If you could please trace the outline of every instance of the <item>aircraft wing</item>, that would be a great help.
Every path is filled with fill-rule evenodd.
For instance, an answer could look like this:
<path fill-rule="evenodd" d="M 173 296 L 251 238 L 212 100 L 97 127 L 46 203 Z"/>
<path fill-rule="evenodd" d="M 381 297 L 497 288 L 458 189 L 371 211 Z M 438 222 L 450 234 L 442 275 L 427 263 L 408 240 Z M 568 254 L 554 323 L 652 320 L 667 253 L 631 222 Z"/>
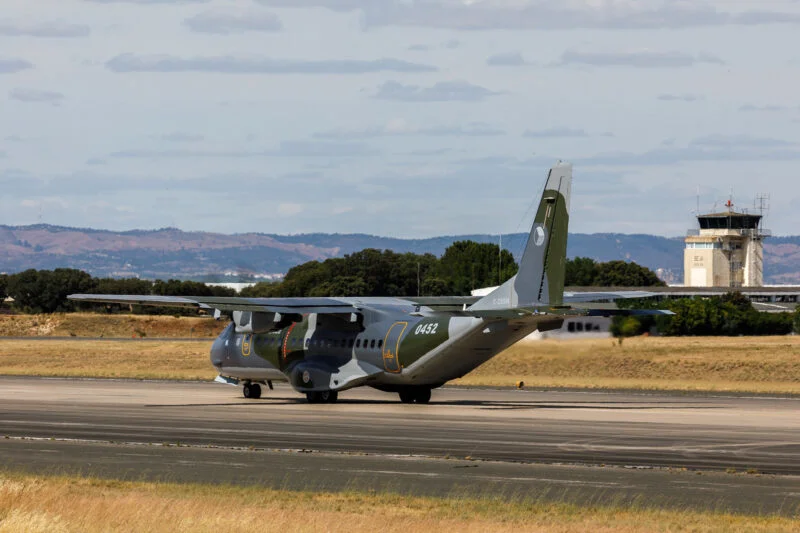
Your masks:
<path fill-rule="evenodd" d="M 133 305 L 213 309 L 225 312 L 257 312 L 291 314 L 300 314 L 313 313 L 328 314 L 351 313 L 360 311 L 360 309 L 347 302 L 331 298 L 253 298 L 231 297 L 200 297 L 112 295 L 77 294 L 68 296 L 69 300 L 85 302 L 128 304 Z"/>

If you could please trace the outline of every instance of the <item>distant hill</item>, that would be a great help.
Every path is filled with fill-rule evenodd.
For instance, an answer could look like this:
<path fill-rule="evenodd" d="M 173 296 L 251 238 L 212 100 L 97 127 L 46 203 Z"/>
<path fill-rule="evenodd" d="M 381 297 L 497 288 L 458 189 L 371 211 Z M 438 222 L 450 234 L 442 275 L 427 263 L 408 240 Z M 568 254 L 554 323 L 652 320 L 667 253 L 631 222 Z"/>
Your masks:
<path fill-rule="evenodd" d="M 252 233 L 229 235 L 201 232 L 184 232 L 174 228 L 120 232 L 41 225 L 15 227 L 0 225 L 0 272 L 12 273 L 28 269 L 78 268 L 97 276 L 221 280 L 230 280 L 232 272 L 242 276 L 285 273 L 291 267 L 310 260 L 323 260 L 368 248 L 389 249 L 399 252 L 429 253 L 440 255 L 453 241 L 470 239 L 480 242 L 498 242 L 498 235 L 473 235 L 445 236 L 426 239 L 397 239 L 361 234 L 326 234 L 276 235 Z M 649 235 L 604 234 L 570 234 L 568 255 L 590 257 L 599 261 L 619 260 L 634 261 L 655 270 L 662 269 L 678 283 L 683 279 L 683 238 L 667 238 Z M 781 237 L 768 240 L 765 246 L 765 275 L 769 283 L 800 283 L 800 237 Z M 503 246 L 519 259 L 527 234 L 503 235 Z"/>

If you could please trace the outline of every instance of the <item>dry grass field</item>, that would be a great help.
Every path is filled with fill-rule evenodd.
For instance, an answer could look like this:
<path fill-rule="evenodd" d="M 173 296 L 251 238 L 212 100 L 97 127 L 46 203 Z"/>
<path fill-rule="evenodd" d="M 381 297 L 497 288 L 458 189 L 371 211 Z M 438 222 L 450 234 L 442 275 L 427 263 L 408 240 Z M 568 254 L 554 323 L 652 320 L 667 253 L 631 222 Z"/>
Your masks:
<path fill-rule="evenodd" d="M 526 386 L 555 387 L 641 389 L 800 393 L 800 337 L 643 337 L 626 339 L 622 345 L 611 339 L 555 341 L 523 341 L 456 382 L 465 385 L 513 386 L 517 381 L 524 381 Z"/>
<path fill-rule="evenodd" d="M 648 532 L 800 532 L 800 522 L 788 518 L 744 516 L 683 510 L 579 506 L 534 501 L 510 503 L 496 500 L 459 498 L 439 499 L 382 494 L 350 493 L 301 493 L 249 487 L 241 488 L 198 485 L 139 483 L 63 477 L 40 477 L 0 474 L 0 533 L 35 533 L 143 531 L 154 532 L 208 532 L 250 530 L 256 525 L 258 531 L 291 532 L 321 531 L 349 533 L 381 531 L 390 532 L 442 531 L 473 532 L 514 532 L 518 531 L 558 533 L 591 531 L 631 533 Z"/>
<path fill-rule="evenodd" d="M 212 338 L 217 336 L 227 324 L 223 321 L 218 321 L 205 317 L 187 317 L 132 315 L 112 315 L 81 313 L 72 314 L 26 315 L 0 315 L 0 337 L 79 337 L 102 338 L 160 337 L 175 338 L 204 337 Z"/>
<path fill-rule="evenodd" d="M 154 341 L 74 340 L 34 341 L 0 339 L 0 375 L 11 375 L 148 379 L 211 380 L 217 375 L 209 360 L 209 352 L 212 342 L 174 341 Z"/>
<path fill-rule="evenodd" d="M 644 337 L 626 340 L 622 346 L 610 339 L 524 342 L 515 346 L 453 384 L 484 386 L 513 386 L 520 380 L 528 387 L 605 388 L 690 391 L 695 390 L 800 394 L 800 337 L 700 338 L 667 338 Z M 208 357 L 211 342 L 161 341 L 133 342 L 88 340 L 33 342 L 22 340 L 0 340 L 0 374 L 109 378 L 211 380 L 216 375 Z"/>

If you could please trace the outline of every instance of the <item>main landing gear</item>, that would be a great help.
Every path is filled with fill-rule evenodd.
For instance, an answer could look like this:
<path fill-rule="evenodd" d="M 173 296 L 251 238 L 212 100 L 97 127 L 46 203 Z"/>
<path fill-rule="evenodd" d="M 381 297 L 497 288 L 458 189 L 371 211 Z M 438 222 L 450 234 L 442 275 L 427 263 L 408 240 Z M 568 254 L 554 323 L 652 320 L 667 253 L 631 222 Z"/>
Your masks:
<path fill-rule="evenodd" d="M 306 395 L 308 403 L 312 404 L 327 403 L 332 404 L 337 402 L 338 398 L 338 391 L 318 391 L 314 392 L 307 392 Z"/>
<path fill-rule="evenodd" d="M 251 383 L 249 382 L 244 384 L 243 389 L 243 394 L 245 398 L 250 399 L 260 399 L 262 392 L 261 386 L 256 383 Z"/>
<path fill-rule="evenodd" d="M 426 387 L 409 387 L 398 392 L 402 403 L 411 404 L 409 403 L 427 404 L 430 402 L 431 396 L 431 389 Z"/>

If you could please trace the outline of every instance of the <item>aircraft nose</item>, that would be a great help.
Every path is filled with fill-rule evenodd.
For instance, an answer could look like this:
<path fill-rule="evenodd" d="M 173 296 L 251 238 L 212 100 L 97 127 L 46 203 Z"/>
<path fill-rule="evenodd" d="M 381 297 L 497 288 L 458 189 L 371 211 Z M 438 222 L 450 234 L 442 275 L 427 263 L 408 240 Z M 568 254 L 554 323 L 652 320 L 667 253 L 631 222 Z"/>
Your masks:
<path fill-rule="evenodd" d="M 223 365 L 225 358 L 227 348 L 226 345 L 226 341 L 223 337 L 218 337 L 212 345 L 211 350 L 210 356 L 211 362 L 215 367 L 219 368 Z"/>

